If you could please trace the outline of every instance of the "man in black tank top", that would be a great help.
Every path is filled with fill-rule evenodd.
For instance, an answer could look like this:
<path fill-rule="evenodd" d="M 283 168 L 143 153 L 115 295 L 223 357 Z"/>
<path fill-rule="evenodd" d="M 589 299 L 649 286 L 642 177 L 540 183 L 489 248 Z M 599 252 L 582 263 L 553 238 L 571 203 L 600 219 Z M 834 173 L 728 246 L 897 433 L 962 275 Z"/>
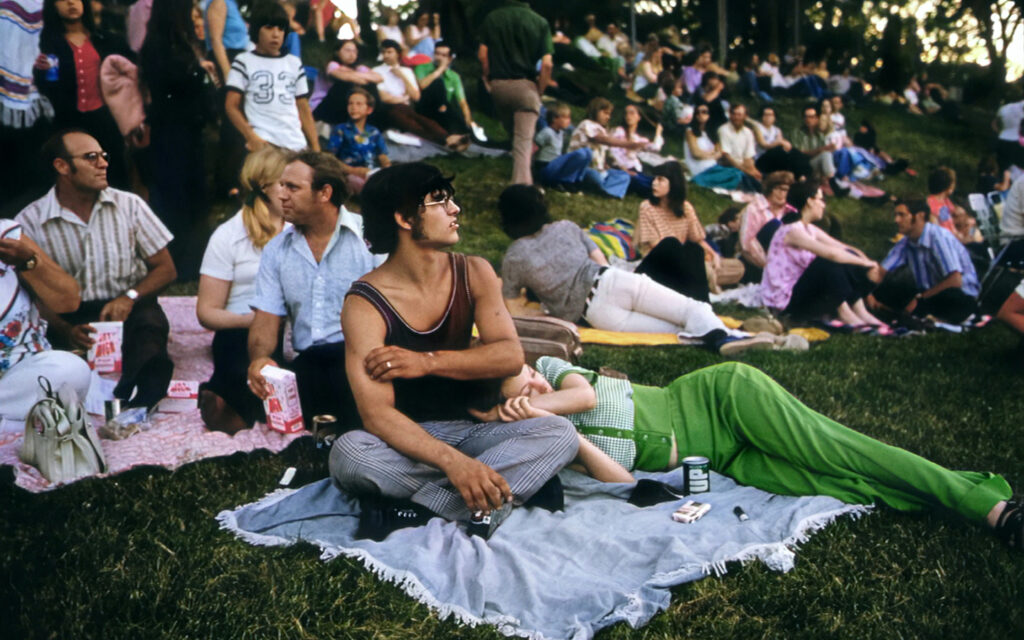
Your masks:
<path fill-rule="evenodd" d="M 437 169 L 421 162 L 385 168 L 370 178 L 363 190 L 364 231 L 373 254 L 390 253 L 386 262 L 354 284 L 343 306 L 342 324 L 346 339 L 346 371 L 365 430 L 350 431 L 337 439 L 330 456 L 330 473 L 340 489 L 361 496 L 362 515 L 357 536 L 382 539 L 397 528 L 418 525 L 435 516 L 468 523 L 468 532 L 487 537 L 517 503 L 561 508 L 556 473 L 576 456 L 578 440 L 572 424 L 557 416 L 505 422 L 477 423 L 464 410 L 467 394 L 477 393 L 467 383 L 494 380 L 520 372 L 524 355 L 492 268 L 484 259 L 442 251 L 459 241 L 458 207 L 452 199 L 453 186 Z M 475 322 L 481 342 L 470 349 L 470 332 Z M 494 397 L 480 397 L 480 403 L 493 402 Z"/>

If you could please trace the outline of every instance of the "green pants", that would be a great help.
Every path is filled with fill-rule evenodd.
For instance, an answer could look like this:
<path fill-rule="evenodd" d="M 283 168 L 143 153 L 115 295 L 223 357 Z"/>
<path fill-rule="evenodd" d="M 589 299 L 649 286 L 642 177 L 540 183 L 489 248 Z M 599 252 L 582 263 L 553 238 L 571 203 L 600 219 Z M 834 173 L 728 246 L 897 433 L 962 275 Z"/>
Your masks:
<path fill-rule="evenodd" d="M 1013 494 L 1003 477 L 989 473 L 950 470 L 897 447 L 891 446 L 849 429 L 807 407 L 761 371 L 739 363 L 723 363 L 682 376 L 662 390 L 645 389 L 635 394 L 637 428 L 652 420 L 670 420 L 680 456 L 701 455 L 709 458 L 711 468 L 743 484 L 786 495 L 830 495 L 847 503 L 870 504 L 879 501 L 895 509 L 909 511 L 938 506 L 950 509 L 970 520 L 983 521 L 993 506 Z M 641 456 L 637 458 L 651 460 L 662 456 Z"/>

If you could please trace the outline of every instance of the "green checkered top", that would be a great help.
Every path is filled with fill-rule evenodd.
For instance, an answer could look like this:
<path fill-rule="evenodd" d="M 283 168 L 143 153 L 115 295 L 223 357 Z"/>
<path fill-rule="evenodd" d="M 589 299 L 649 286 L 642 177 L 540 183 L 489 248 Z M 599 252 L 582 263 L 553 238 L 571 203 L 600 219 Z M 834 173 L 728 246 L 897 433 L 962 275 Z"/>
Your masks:
<path fill-rule="evenodd" d="M 609 378 L 554 357 L 544 356 L 537 360 L 536 369 L 557 391 L 566 376 L 573 373 L 583 376 L 594 388 L 597 398 L 596 407 L 587 411 L 566 416 L 583 436 L 628 470 L 634 468 L 637 453 L 635 439 L 634 420 L 633 387 L 628 380 Z"/>

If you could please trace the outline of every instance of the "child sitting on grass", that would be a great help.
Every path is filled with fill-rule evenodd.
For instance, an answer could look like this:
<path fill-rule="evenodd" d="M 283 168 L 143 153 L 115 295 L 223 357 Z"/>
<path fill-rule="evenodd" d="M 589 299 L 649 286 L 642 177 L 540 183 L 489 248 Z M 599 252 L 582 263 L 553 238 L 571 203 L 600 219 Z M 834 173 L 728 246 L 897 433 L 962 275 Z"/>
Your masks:
<path fill-rule="evenodd" d="M 731 258 L 736 256 L 742 219 L 740 215 L 741 207 L 728 207 L 719 217 L 717 223 L 710 224 L 705 226 L 706 239 L 721 256 Z"/>
<path fill-rule="evenodd" d="M 536 181 L 543 185 L 562 191 L 569 190 L 578 191 L 585 172 L 591 161 L 591 151 L 587 147 L 564 153 L 566 131 L 572 129 L 571 108 L 567 104 L 558 102 L 548 112 L 554 116 L 549 125 L 537 133 L 534 140 L 537 146 L 533 168 Z"/>
<path fill-rule="evenodd" d="M 281 5 L 275 3 L 265 5 L 254 14 L 249 26 L 249 34 L 256 47 L 254 51 L 239 54 L 232 63 L 227 81 L 226 114 L 245 139 L 247 148 L 254 152 L 269 143 L 286 149 L 299 151 L 308 147 L 319 152 L 319 143 L 308 99 L 310 93 L 301 61 L 295 56 L 282 53 L 281 49 L 289 29 L 289 17 Z"/>
<path fill-rule="evenodd" d="M 367 119 L 373 112 L 376 102 L 373 96 L 365 89 L 357 87 L 351 90 L 348 100 L 348 113 L 350 121 L 336 125 L 329 139 L 328 148 L 341 162 L 346 175 L 346 182 L 352 194 L 359 194 L 369 175 L 377 169 L 387 167 L 391 165 L 385 140 L 379 129 L 367 123 Z"/>

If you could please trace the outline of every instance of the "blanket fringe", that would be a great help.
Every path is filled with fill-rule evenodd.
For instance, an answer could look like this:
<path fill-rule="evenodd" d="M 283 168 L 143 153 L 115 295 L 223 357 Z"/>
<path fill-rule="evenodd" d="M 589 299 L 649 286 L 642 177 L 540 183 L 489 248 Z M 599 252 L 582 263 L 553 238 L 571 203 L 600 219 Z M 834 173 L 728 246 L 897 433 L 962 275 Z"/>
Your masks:
<path fill-rule="evenodd" d="M 874 510 L 871 505 L 847 505 L 842 508 L 805 518 L 798 524 L 795 534 L 780 542 L 750 546 L 732 557 L 705 564 L 701 569 L 705 575 L 713 573 L 717 578 L 723 576 L 728 572 L 727 563 L 737 561 L 744 565 L 754 560 L 760 560 L 771 570 L 783 573 L 789 572 L 795 565 L 795 550 L 808 541 L 812 535 L 823 529 L 840 517 L 847 516 L 853 519 L 858 519 Z"/>
<path fill-rule="evenodd" d="M 224 510 L 217 514 L 216 519 L 222 529 L 230 531 L 239 538 L 255 546 L 286 546 L 295 544 L 296 540 L 279 536 L 264 535 L 245 530 L 238 525 L 235 513 L 242 507 L 240 506 L 232 510 Z M 257 502 L 250 505 L 254 510 L 262 510 L 282 500 L 299 489 L 293 489 L 283 488 L 268 494 Z"/>
<path fill-rule="evenodd" d="M 452 617 L 459 623 L 472 627 L 482 624 L 492 625 L 505 636 L 526 638 L 530 640 L 551 640 L 540 632 L 522 628 L 520 620 L 512 616 L 500 615 L 480 617 L 463 608 L 437 600 L 412 572 L 394 568 L 378 560 L 367 549 L 338 547 L 324 541 L 308 540 L 321 548 L 320 560 L 329 561 L 341 556 L 355 559 L 381 580 L 394 584 L 410 597 L 430 608 L 442 621 Z M 812 536 L 842 516 L 858 519 L 872 511 L 874 507 L 862 505 L 846 505 L 841 508 L 805 518 L 798 525 L 793 535 L 778 543 L 750 545 L 731 557 L 652 576 L 647 585 L 677 585 L 679 577 L 696 574 L 723 576 L 728 572 L 727 562 L 738 562 L 744 565 L 753 560 L 759 560 L 773 570 L 785 573 L 794 568 L 795 550 Z M 221 528 L 230 531 L 243 540 L 251 544 L 263 546 L 282 546 L 294 544 L 296 540 L 254 533 L 240 529 L 234 511 L 225 510 L 216 515 Z M 639 593 L 630 593 L 628 602 L 608 613 L 602 621 L 602 627 L 622 620 L 634 628 L 647 620 L 644 603 Z M 266 508 L 294 493 L 296 489 L 282 489 L 269 494 L 249 507 L 258 510 Z M 585 640 L 591 636 L 586 628 L 577 628 L 572 640 Z"/>

